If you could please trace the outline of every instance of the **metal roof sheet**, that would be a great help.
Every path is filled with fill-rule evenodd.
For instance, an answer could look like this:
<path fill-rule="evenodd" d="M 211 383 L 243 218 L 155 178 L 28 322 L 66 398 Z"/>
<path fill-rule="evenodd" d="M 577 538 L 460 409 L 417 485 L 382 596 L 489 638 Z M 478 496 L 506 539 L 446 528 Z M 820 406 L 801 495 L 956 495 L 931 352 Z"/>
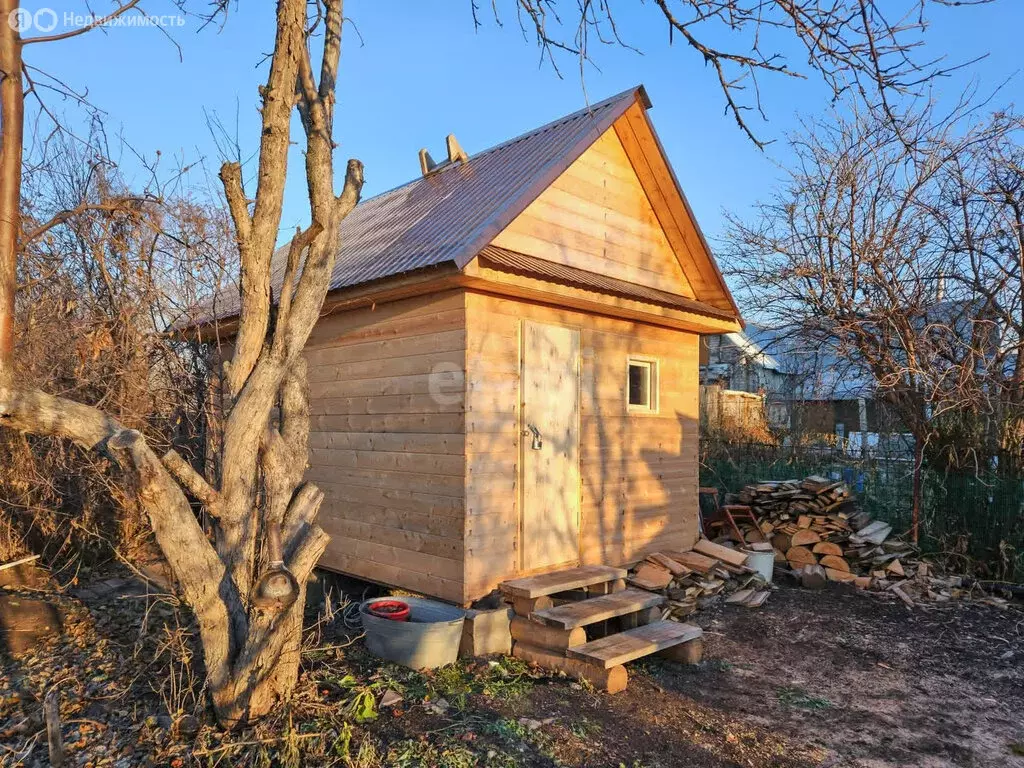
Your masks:
<path fill-rule="evenodd" d="M 520 274 L 556 281 L 577 287 L 722 319 L 732 320 L 736 317 L 731 311 L 720 309 L 696 300 L 604 275 L 533 257 L 497 246 L 489 245 L 480 250 L 479 257 L 487 262 Z"/>
<path fill-rule="evenodd" d="M 643 87 L 636 87 L 470 157 L 466 163 L 445 164 L 432 173 L 359 203 L 341 224 L 341 244 L 328 289 L 332 291 L 448 262 L 464 266 L 572 163 L 638 99 L 649 106 Z M 236 283 L 194 310 L 186 321 L 174 324 L 178 327 L 236 316 L 239 299 Z M 288 247 L 277 250 L 271 265 L 273 293 L 278 296 Z"/>

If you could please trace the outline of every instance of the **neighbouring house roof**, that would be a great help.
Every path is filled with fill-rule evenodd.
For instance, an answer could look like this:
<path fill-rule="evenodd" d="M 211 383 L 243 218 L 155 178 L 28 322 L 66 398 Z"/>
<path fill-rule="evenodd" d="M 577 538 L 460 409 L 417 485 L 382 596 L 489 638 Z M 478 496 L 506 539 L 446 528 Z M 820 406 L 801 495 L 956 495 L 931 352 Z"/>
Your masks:
<path fill-rule="evenodd" d="M 412 272 L 451 264 L 461 270 L 638 100 L 647 108 L 651 104 L 641 85 L 573 113 L 470 157 L 468 161 L 445 164 L 427 175 L 359 203 L 341 224 L 341 245 L 332 274 L 329 291 L 337 291 Z M 193 310 L 173 324 L 178 329 L 235 317 L 238 311 L 239 297 L 236 283 Z M 271 283 L 274 296 L 278 296 L 287 254 L 287 246 L 278 250 L 271 264 Z M 715 313 L 736 320 L 740 314 L 722 280 L 721 289 L 734 310 Z M 702 309 L 686 306 L 686 310 L 707 312 L 711 306 L 695 301 Z M 654 290 L 633 285 L 634 298 L 640 298 L 636 292 Z M 549 270 L 558 265 L 546 264 Z"/>
<path fill-rule="evenodd" d="M 777 361 L 783 370 L 796 378 L 795 397 L 801 400 L 847 400 L 873 396 L 875 385 L 874 379 L 853 360 L 839 354 L 837 350 L 826 343 L 811 342 L 790 330 L 767 328 L 748 323 L 745 332 L 757 347 Z"/>
<path fill-rule="evenodd" d="M 747 332 L 742 331 L 724 334 L 725 340 L 738 349 L 745 360 L 767 369 L 782 373 L 786 372 L 775 357 L 764 350 Z"/>

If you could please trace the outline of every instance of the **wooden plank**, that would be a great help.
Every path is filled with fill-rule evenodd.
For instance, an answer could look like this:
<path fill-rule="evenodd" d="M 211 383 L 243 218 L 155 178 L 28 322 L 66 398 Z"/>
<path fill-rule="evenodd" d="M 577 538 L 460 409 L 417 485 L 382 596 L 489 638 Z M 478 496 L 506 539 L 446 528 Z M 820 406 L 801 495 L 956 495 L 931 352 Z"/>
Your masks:
<path fill-rule="evenodd" d="M 691 569 L 700 573 L 706 573 L 716 566 L 719 562 L 715 559 L 694 551 L 684 552 L 670 551 L 665 553 L 673 559 Z"/>
<path fill-rule="evenodd" d="M 673 576 L 685 576 L 691 574 L 692 570 L 660 552 L 656 552 L 647 556 L 648 559 L 658 563 L 663 567 L 670 571 Z"/>
<path fill-rule="evenodd" d="M 350 450 L 354 451 L 416 453 L 460 456 L 465 454 L 467 445 L 465 435 L 460 433 L 437 434 L 425 433 L 330 432 L 314 432 L 310 433 L 310 448 L 317 449 Z"/>
<path fill-rule="evenodd" d="M 728 596 L 725 601 L 728 604 L 741 604 L 753 596 L 756 591 L 750 587 L 745 589 L 741 589 Z"/>
<path fill-rule="evenodd" d="M 532 618 L 548 625 L 568 629 L 581 626 L 585 626 L 608 619 L 626 615 L 663 604 L 667 598 L 660 595 L 641 590 L 628 588 L 622 591 L 607 595 L 603 595 L 578 602 L 570 603 L 533 613 Z"/>
<path fill-rule="evenodd" d="M 625 569 L 599 565 L 592 565 L 533 576 L 509 580 L 501 583 L 500 588 L 503 593 L 513 596 L 533 598 L 584 587 L 625 578 L 629 572 Z"/>
<path fill-rule="evenodd" d="M 664 589 L 671 583 L 673 575 L 669 570 L 659 565 L 645 561 L 640 564 L 632 576 L 627 579 L 628 582 L 644 590 L 657 591 Z"/>
<path fill-rule="evenodd" d="M 739 566 L 745 565 L 747 558 L 746 554 L 725 546 L 717 544 L 706 539 L 699 539 L 694 545 L 693 549 L 697 552 L 704 555 L 721 560 L 732 565 Z"/>
<path fill-rule="evenodd" d="M 680 644 L 702 637 L 704 631 L 697 626 L 671 621 L 662 620 L 592 641 L 582 645 L 567 648 L 567 656 L 592 662 L 608 669 Z"/>
<path fill-rule="evenodd" d="M 355 576 L 370 581 L 393 587 L 398 587 L 457 603 L 462 603 L 464 599 L 463 581 L 443 578 L 435 574 L 423 574 L 398 564 L 402 562 L 400 557 L 389 558 L 387 562 L 381 562 L 346 552 L 334 547 L 328 547 L 318 564 L 321 568 Z"/>

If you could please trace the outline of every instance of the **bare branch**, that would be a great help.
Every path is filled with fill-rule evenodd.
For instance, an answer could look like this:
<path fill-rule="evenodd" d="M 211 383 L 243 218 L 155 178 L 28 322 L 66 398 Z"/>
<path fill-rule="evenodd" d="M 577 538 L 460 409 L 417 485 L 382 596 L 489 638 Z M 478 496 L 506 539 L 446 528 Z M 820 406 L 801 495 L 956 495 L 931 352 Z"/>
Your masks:
<path fill-rule="evenodd" d="M 106 16 L 95 20 L 89 24 L 77 29 L 53 35 L 39 36 L 22 40 L 23 45 L 27 45 L 35 43 L 50 42 L 72 38 L 86 33 L 98 27 L 104 26 L 128 11 L 137 7 L 142 0 L 130 0 Z"/>
<path fill-rule="evenodd" d="M 209 514 L 214 517 L 219 516 L 219 495 L 213 487 L 186 461 L 174 450 L 170 449 L 160 458 L 163 465 L 191 494 L 202 503 Z"/>

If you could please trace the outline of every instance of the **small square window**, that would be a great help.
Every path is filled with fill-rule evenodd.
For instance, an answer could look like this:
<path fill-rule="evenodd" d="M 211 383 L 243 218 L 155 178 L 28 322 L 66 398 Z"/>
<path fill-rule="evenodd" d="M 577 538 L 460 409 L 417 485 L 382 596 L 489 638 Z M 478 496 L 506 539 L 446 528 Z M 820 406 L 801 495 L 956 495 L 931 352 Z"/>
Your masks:
<path fill-rule="evenodd" d="M 657 362 L 652 360 L 643 360 L 629 359 L 628 364 L 628 401 L 628 410 L 634 412 L 655 412 L 657 408 Z"/>

